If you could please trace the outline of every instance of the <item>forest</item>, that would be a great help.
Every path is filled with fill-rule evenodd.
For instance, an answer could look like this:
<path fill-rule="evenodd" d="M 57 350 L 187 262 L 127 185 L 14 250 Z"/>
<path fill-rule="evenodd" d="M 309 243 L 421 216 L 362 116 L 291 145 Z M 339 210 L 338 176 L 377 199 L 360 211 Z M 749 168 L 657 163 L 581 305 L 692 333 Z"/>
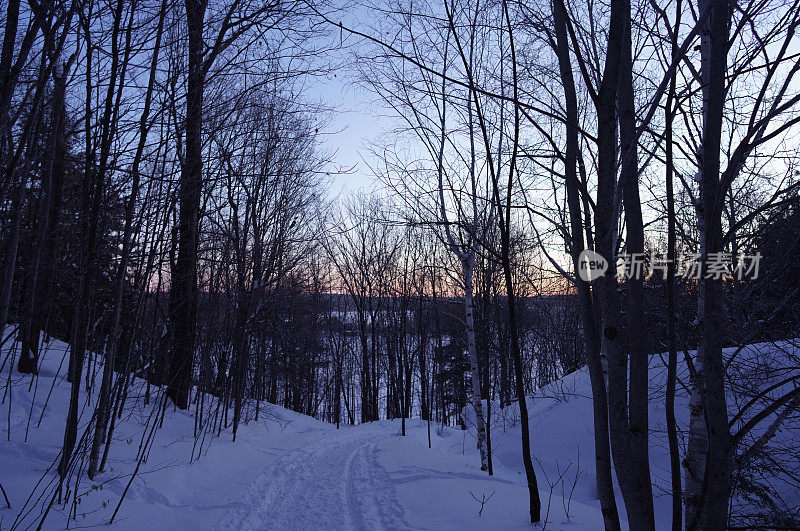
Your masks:
<path fill-rule="evenodd" d="M 0 0 L 0 386 L 0 488 L 0 529 L 54 529 L 98 525 L 161 529 L 561 528 L 566 529 L 800 529 L 800 81 L 800 0 L 367 0 Z M 353 135 L 337 130 L 341 105 L 329 84 L 364 94 L 364 106 L 347 114 L 376 115 L 384 127 Z M 219 503 L 190 523 L 185 499 L 207 488 L 166 478 L 203 467 Z M 417 507 L 426 496 L 444 504 L 456 490 L 460 501 L 434 518 Z M 430 495 L 408 493 L 403 484 L 425 467 Z M 358 150 L 358 164 L 342 157 L 343 148 Z M 453 487 L 430 486 L 449 473 Z M 241 468 L 248 480 L 223 480 Z"/>

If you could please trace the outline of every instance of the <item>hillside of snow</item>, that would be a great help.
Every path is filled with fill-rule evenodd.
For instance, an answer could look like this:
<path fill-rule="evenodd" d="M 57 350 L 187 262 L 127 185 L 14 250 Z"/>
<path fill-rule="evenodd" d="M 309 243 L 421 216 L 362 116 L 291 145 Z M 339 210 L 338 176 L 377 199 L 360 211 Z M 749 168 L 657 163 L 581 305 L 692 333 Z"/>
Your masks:
<path fill-rule="evenodd" d="M 54 504 L 44 523 L 43 529 L 87 527 L 109 522 L 135 470 L 138 455 L 150 430 L 155 429 L 151 446 L 126 493 L 112 527 L 118 529 L 174 530 L 179 529 L 404 529 L 458 529 L 529 528 L 527 486 L 511 458 L 508 467 L 497 465 L 493 478 L 480 471 L 474 436 L 468 431 L 431 424 L 432 449 L 428 449 L 427 422 L 407 420 L 407 437 L 401 437 L 399 419 L 339 428 L 274 405 L 262 403 L 260 417 L 241 427 L 235 443 L 229 431 L 196 435 L 194 414 L 166 407 L 162 424 L 158 421 L 157 390 L 151 389 L 151 403 L 144 404 L 144 382 L 135 382 L 140 396 L 131 396 L 116 427 L 106 471 L 91 481 L 84 476 L 79 485 L 79 503 L 75 506 Z M 65 376 L 68 352 L 65 344 L 55 340 L 45 343 L 38 380 L 8 371 L 7 349 L 3 349 L 5 389 L 2 404 L 4 421 L 0 446 L 0 479 L 13 507 L 0 509 L 0 529 L 36 528 L 57 484 L 56 469 L 62 445 L 70 388 Z M 591 499 L 562 503 L 560 489 L 551 498 L 548 528 L 595 529 L 600 510 Z M 94 403 L 82 388 L 80 436 L 84 435 Z M 514 450 L 502 441 L 513 438 L 512 429 L 498 440 L 498 462 Z M 491 496 L 480 516 L 478 499 Z"/>
<path fill-rule="evenodd" d="M 197 529 L 528 529 L 528 497 L 521 458 L 517 407 L 492 408 L 491 435 L 494 476 L 481 472 L 474 432 L 415 420 L 407 420 L 407 437 L 401 437 L 399 419 L 339 428 L 271 404 L 260 404 L 259 418 L 240 428 L 235 443 L 228 429 L 218 434 L 196 425 L 194 414 L 166 407 L 161 423 L 158 388 L 150 388 L 150 403 L 145 403 L 145 383 L 137 380 L 116 427 L 107 468 L 92 481 L 82 475 L 77 505 L 53 503 L 42 528 L 48 529 L 78 528 L 108 523 L 119 506 L 112 528 L 160 530 Z M 38 380 L 10 371 L 7 347 L 2 351 L 4 384 L 0 452 L 0 480 L 12 507 L 0 509 L 0 529 L 35 529 L 53 498 L 68 402 L 66 344 L 51 340 L 46 346 Z M 548 529 L 593 530 L 602 525 L 599 503 L 595 500 L 591 398 L 588 375 L 582 370 L 554 382 L 529 399 L 533 451 L 546 522 L 539 525 Z M 651 456 L 657 520 L 664 529 L 670 525 L 669 462 L 664 426 L 663 361 L 657 356 L 652 357 L 651 406 L 652 445 Z M 79 438 L 85 433 L 94 403 L 83 389 Z M 687 395 L 682 389 L 675 405 L 681 423 L 686 423 Z M 618 492 L 617 503 L 624 518 L 622 499 Z M 487 498 L 482 514 L 480 501 Z"/>

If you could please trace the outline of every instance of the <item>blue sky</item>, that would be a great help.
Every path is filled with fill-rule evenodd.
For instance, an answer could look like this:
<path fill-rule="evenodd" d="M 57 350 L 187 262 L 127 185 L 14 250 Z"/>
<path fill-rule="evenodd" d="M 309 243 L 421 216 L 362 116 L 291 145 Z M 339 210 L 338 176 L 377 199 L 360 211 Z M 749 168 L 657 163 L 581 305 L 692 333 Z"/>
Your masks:
<path fill-rule="evenodd" d="M 390 111 L 383 106 L 376 96 L 357 83 L 357 73 L 347 68 L 341 68 L 327 76 L 314 78 L 308 86 L 306 97 L 332 110 L 331 120 L 325 128 L 325 134 L 321 136 L 321 146 L 324 151 L 330 154 L 333 170 L 355 168 L 348 173 L 333 175 L 330 185 L 330 197 L 361 190 L 370 191 L 379 186 L 364 159 L 369 160 L 369 153 L 365 146 L 371 141 L 378 140 L 382 134 L 386 132 L 392 120 L 388 115 Z"/>
<path fill-rule="evenodd" d="M 340 67 L 326 76 L 313 77 L 306 86 L 305 96 L 309 100 L 333 111 L 321 137 L 321 148 L 330 155 L 333 170 L 354 168 L 348 173 L 333 175 L 330 185 L 329 196 L 333 198 L 346 193 L 375 191 L 381 187 L 365 161 L 370 157 L 367 144 L 377 141 L 396 124 L 393 112 L 373 93 L 358 83 L 359 75 L 354 65 L 353 52 L 366 44 L 357 37 L 334 29 L 331 35 L 335 43 L 344 45 L 337 51 L 331 49 L 325 59 L 329 66 L 335 64 Z M 369 21 L 374 21 L 375 11 L 359 1 L 347 0 L 333 0 L 339 3 L 339 11 L 332 17 L 341 19 L 345 26 L 370 34 L 375 32 Z"/>
<path fill-rule="evenodd" d="M 332 157 L 335 168 L 355 167 L 353 171 L 347 174 L 335 175 L 331 184 L 331 193 L 335 195 L 342 191 L 350 192 L 362 189 L 366 191 L 377 186 L 373 175 L 364 160 L 370 156 L 364 144 L 376 140 L 385 131 L 384 126 L 386 119 L 379 116 L 380 106 L 373 95 L 355 84 L 351 75 L 344 71 L 335 78 L 330 78 L 324 86 L 320 86 L 318 90 L 324 92 L 320 98 L 326 104 L 336 108 L 332 121 L 327 130 L 332 132 L 324 136 L 322 148 L 329 152 L 336 152 Z"/>

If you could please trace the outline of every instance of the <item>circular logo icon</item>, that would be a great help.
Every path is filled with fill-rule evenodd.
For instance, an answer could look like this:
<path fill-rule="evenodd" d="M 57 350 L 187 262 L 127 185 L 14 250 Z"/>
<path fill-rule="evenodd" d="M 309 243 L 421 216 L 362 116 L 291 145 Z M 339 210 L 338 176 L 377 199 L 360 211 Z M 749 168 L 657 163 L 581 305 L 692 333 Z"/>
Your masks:
<path fill-rule="evenodd" d="M 590 249 L 586 249 L 580 253 L 578 263 L 578 274 L 581 279 L 587 282 L 591 282 L 596 279 L 602 277 L 606 272 L 608 268 L 608 263 L 601 255 Z"/>

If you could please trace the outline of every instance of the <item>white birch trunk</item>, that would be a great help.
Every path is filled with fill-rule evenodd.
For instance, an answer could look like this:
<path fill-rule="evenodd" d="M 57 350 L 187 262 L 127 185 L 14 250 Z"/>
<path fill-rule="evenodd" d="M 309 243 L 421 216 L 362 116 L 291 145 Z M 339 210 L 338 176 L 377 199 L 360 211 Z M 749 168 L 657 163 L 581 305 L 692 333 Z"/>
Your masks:
<path fill-rule="evenodd" d="M 486 446 L 486 426 L 483 414 L 477 353 L 475 337 L 473 309 L 473 285 L 474 255 L 471 254 L 467 259 L 462 261 L 464 286 L 464 297 L 467 337 L 467 343 L 471 374 L 472 388 L 472 402 L 475 413 L 478 444 L 481 460 L 481 470 L 488 470 Z"/>
<path fill-rule="evenodd" d="M 703 404 L 704 370 L 702 340 L 698 346 L 693 362 L 695 372 L 691 380 L 691 386 L 689 407 L 690 412 L 689 435 L 686 454 L 683 464 L 684 468 L 684 494 L 686 509 L 685 520 L 687 525 L 694 521 L 703 488 L 706 464 L 706 456 L 708 448 L 708 434 Z M 706 244 L 707 223 L 703 207 L 702 172 L 700 168 L 695 178 L 700 191 L 695 199 L 695 206 L 699 244 L 698 253 L 702 261 L 707 253 Z M 708 94 L 709 64 L 710 33 L 705 29 L 701 33 L 701 47 L 705 51 L 701 55 L 701 70 L 703 102 L 702 117 L 706 122 Z M 697 288 L 698 297 L 697 306 L 698 332 L 702 336 L 703 318 L 705 311 L 703 281 L 701 272 Z"/>
<path fill-rule="evenodd" d="M 708 434 L 702 398 L 703 392 L 703 352 L 700 344 L 693 359 L 693 363 L 695 372 L 691 380 L 691 386 L 689 407 L 690 411 L 689 434 L 686 456 L 683 463 L 684 469 L 684 494 L 686 502 L 686 523 L 692 522 L 694 518 L 702 491 L 706 464 L 706 456 L 708 448 Z M 706 224 L 701 201 L 699 199 L 696 208 L 697 222 L 699 237 L 699 255 L 704 257 L 706 252 L 705 239 Z M 704 294 L 702 278 L 698 283 L 698 295 L 697 310 L 699 326 L 703 326 L 702 319 L 704 312 Z"/>

